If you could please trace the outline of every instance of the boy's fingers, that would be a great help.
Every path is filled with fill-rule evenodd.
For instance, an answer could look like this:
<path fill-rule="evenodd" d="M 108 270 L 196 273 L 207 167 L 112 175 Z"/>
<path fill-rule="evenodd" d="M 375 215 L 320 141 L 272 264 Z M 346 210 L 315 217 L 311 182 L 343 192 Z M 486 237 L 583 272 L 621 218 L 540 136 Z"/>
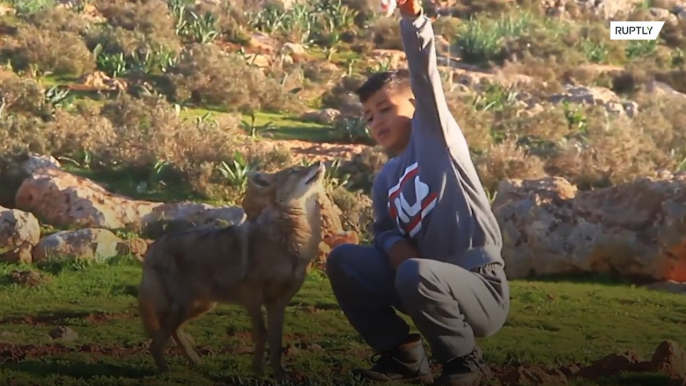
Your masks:
<path fill-rule="evenodd" d="M 421 7 L 421 2 L 418 0 L 397 0 L 398 6 L 402 13 L 409 15 L 416 15 L 420 13 Z"/>

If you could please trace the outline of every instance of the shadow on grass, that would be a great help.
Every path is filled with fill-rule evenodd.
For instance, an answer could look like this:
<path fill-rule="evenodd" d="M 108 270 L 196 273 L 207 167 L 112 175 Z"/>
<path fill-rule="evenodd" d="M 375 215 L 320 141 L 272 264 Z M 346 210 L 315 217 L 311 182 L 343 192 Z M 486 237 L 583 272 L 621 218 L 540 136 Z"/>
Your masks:
<path fill-rule="evenodd" d="M 100 363 L 95 364 L 79 362 L 75 362 L 67 364 L 48 363 L 37 361 L 28 360 L 16 363 L 4 363 L 0 364 L 0 371 L 6 370 L 26 373 L 33 376 L 53 376 L 57 374 L 75 378 L 113 377 L 138 379 L 155 375 L 156 373 L 152 370 L 137 369 L 132 367 Z"/>

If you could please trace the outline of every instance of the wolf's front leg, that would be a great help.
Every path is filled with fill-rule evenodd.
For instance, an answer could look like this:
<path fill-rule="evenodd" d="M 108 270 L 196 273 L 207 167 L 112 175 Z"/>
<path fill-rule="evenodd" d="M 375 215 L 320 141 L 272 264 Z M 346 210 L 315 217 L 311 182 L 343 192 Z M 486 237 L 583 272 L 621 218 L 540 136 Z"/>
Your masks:
<path fill-rule="evenodd" d="M 262 375 L 264 371 L 264 354 L 266 346 L 267 336 L 267 330 L 265 326 L 262 311 L 262 305 L 257 297 L 245 305 L 250 317 L 252 326 L 252 334 L 254 349 L 252 361 L 252 370 L 257 375 Z"/>
<path fill-rule="evenodd" d="M 274 373 L 276 379 L 280 381 L 286 379 L 287 377 L 286 373 L 281 364 L 282 348 L 282 340 L 285 317 L 285 311 L 287 303 L 282 303 L 274 303 L 266 305 L 268 322 L 268 331 L 270 364 Z"/>

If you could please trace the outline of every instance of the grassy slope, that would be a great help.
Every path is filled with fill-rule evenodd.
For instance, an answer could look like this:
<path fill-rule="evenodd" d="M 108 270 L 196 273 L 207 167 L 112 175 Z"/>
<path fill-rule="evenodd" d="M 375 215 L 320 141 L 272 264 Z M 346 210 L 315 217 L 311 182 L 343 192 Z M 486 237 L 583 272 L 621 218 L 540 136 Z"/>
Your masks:
<path fill-rule="evenodd" d="M 272 127 L 265 137 L 276 140 L 296 140 L 316 142 L 326 142 L 336 137 L 331 128 L 320 124 L 301 121 L 294 116 L 273 113 L 255 112 L 255 122 L 251 122 L 251 117 L 245 113 L 241 119 L 248 125 L 253 124 L 258 128 L 266 125 Z M 226 113 L 223 109 L 214 108 L 190 107 L 181 111 L 181 117 L 198 118 L 209 114 L 209 118 L 217 118 Z M 88 92 L 72 91 L 75 99 L 98 105 L 102 105 L 109 96 L 95 92 Z M 40 80 L 44 87 L 63 86 L 67 86 L 71 84 L 76 84 L 77 80 L 72 78 L 45 76 Z"/>
<path fill-rule="evenodd" d="M 215 355 L 204 354 L 205 362 L 197 373 L 187 369 L 183 360 L 178 354 L 168 357 L 175 372 L 169 377 L 155 377 L 150 356 L 139 346 L 144 340 L 136 314 L 134 296 L 140 273 L 139 264 L 129 261 L 120 261 L 104 265 L 85 265 L 68 264 L 44 268 L 54 279 L 42 287 L 20 287 L 3 279 L 17 266 L 0 265 L 0 316 L 0 341 L 41 346 L 60 343 L 73 348 L 66 352 L 24 358 L 20 361 L 0 363 L 0 384 L 24 385 L 37 384 L 81 385 L 94 384 L 128 385 L 133 384 L 159 385 L 180 384 L 190 380 L 199 385 L 230 383 L 233 376 L 249 377 L 250 344 L 248 319 L 242 310 L 233 306 L 223 306 L 190 324 L 187 329 L 201 348 L 211 350 Z M 679 295 L 659 293 L 615 283 L 531 282 L 515 280 L 512 284 L 512 302 L 510 318 L 501 332 L 493 337 L 481 340 L 487 359 L 501 366 L 511 366 L 522 362 L 540 364 L 565 364 L 591 361 L 608 354 L 634 348 L 639 354 L 649 357 L 658 342 L 665 339 L 683 340 L 683 327 L 686 322 L 686 305 Z M 311 276 L 288 310 L 284 344 L 318 344 L 322 350 L 303 349 L 285 357 L 287 366 L 311 377 L 345 377 L 345 370 L 366 363 L 367 349 L 346 322 L 331 293 L 328 281 L 320 276 Z M 79 334 L 74 342 L 55 342 L 46 334 L 59 325 L 70 327 Z M 108 321 L 89 321 L 83 315 L 99 312 L 121 314 Z M 93 345 L 97 351 L 120 350 L 124 353 L 96 354 L 77 349 L 81 345 Z M 655 376 L 649 384 L 667 384 L 667 378 Z M 335 384 L 353 384 L 342 379 Z M 0 343 L 0 357 L 6 351 Z"/>

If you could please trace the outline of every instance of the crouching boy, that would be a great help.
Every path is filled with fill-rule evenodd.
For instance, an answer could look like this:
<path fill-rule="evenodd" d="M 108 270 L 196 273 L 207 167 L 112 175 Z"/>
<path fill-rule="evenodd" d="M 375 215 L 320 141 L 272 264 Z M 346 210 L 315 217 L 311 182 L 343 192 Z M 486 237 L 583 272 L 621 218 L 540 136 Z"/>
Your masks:
<path fill-rule="evenodd" d="M 421 338 L 427 339 L 433 356 L 442 366 L 442 372 L 435 383 L 439 385 L 474 385 L 490 373 L 474 338 L 491 336 L 503 327 L 509 311 L 509 287 L 501 254 L 502 236 L 486 195 L 471 159 L 464 135 L 447 107 L 437 66 L 434 34 L 431 23 L 420 8 L 421 0 L 399 0 L 401 16 L 400 29 L 409 69 L 379 73 L 372 76 L 357 91 L 374 140 L 395 155 L 375 177 L 372 195 L 375 218 L 373 246 L 341 245 L 331 251 L 327 264 L 327 272 L 336 298 L 349 321 L 375 352 L 371 369 L 354 370 L 362 378 L 377 381 L 434 381 Z M 396 313 L 395 309 L 410 316 L 421 335 L 411 333 L 408 324 Z"/>

